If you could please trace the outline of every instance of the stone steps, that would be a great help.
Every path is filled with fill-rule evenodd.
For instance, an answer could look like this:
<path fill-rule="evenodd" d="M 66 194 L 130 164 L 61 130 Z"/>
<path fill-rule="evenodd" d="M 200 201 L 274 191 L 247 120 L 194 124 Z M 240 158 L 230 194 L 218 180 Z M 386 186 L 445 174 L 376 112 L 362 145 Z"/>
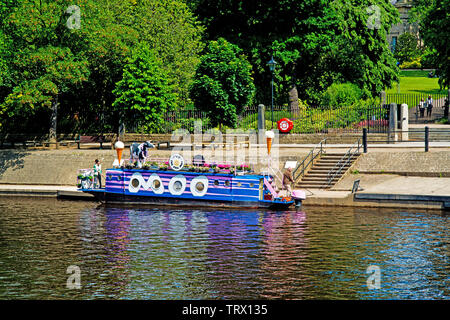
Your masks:
<path fill-rule="evenodd" d="M 304 177 L 296 185 L 296 187 L 301 188 L 324 188 L 328 183 L 329 173 L 334 169 L 338 169 L 337 165 L 342 158 L 344 157 L 345 153 L 327 153 L 322 155 L 306 173 Z M 361 154 L 356 154 L 350 157 L 349 163 L 343 166 L 341 171 L 338 173 L 333 173 L 334 176 L 326 188 L 330 188 L 337 183 L 358 158 Z M 345 161 L 349 160 L 347 157 Z"/>

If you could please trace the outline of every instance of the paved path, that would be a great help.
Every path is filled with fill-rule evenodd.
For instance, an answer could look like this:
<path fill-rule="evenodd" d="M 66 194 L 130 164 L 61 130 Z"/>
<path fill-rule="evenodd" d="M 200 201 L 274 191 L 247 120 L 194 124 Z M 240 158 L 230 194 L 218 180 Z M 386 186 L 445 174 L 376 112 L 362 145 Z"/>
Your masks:
<path fill-rule="evenodd" d="M 359 174 L 357 175 L 348 175 L 337 184 L 333 189 L 343 192 L 342 190 L 351 190 L 354 181 L 359 179 L 362 190 L 359 192 L 368 193 L 373 193 L 415 195 L 435 195 L 450 196 L 450 178 L 428 177 L 414 177 L 402 176 L 391 174 Z"/>
<path fill-rule="evenodd" d="M 45 190 L 52 191 L 77 191 L 77 187 L 75 186 L 71 186 L 49 185 L 24 185 L 4 184 L 0 184 L 0 190 L 28 190 L 41 191 Z"/>

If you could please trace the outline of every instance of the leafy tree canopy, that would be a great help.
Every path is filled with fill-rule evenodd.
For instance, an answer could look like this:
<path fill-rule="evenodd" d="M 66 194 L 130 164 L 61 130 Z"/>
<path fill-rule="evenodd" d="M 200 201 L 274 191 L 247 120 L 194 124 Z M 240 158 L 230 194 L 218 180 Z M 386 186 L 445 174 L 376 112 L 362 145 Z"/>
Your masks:
<path fill-rule="evenodd" d="M 256 2 L 233 0 L 228 1 L 214 0 L 196 0 L 191 4 L 206 28 L 208 40 L 223 37 L 241 47 L 249 57 L 255 71 L 255 82 L 258 88 L 257 97 L 258 101 L 269 101 L 270 91 L 270 72 L 266 64 L 272 54 L 279 63 L 276 73 L 278 89 L 277 95 L 289 96 L 290 105 L 295 107 L 297 95 L 302 99 L 316 102 L 320 99 L 321 93 L 333 82 L 352 82 L 363 88 L 365 95 L 377 94 L 397 78 L 398 69 L 386 42 L 386 35 L 393 23 L 399 22 L 397 9 L 387 0 L 364 1 L 324 0 L 283 0 L 275 2 L 265 0 Z"/>
<path fill-rule="evenodd" d="M 125 66 L 123 72 L 123 79 L 118 82 L 113 93 L 117 97 L 113 105 L 121 114 L 122 119 L 127 127 L 139 124 L 142 131 L 147 132 L 156 132 L 160 131 L 164 118 L 164 112 L 175 109 L 176 96 L 168 82 L 167 72 L 163 69 L 161 62 L 147 44 L 143 43 L 136 51 Z"/>
<path fill-rule="evenodd" d="M 196 107 L 209 113 L 213 125 L 222 124 L 234 127 L 236 125 L 237 115 L 241 113 L 244 107 L 248 105 L 252 100 L 255 88 L 253 83 L 252 72 L 252 67 L 243 54 L 241 49 L 237 46 L 228 42 L 224 38 L 220 38 L 216 41 L 211 41 L 207 47 L 205 52 L 197 69 L 191 89 L 191 97 Z"/>
<path fill-rule="evenodd" d="M 59 101 L 58 120 L 62 128 L 76 129 L 72 116 L 76 113 L 80 115 L 80 126 L 97 130 L 115 130 L 114 126 L 118 126 L 118 118 L 112 107 L 115 97 L 112 92 L 117 82 L 122 78 L 123 68 L 132 53 L 139 43 L 147 43 L 161 61 L 179 105 L 187 105 L 188 87 L 198 62 L 198 55 L 202 48 L 201 39 L 202 29 L 183 0 L 38 0 L 2 0 L 0 4 L 0 105 L 8 110 L 9 120 L 2 116 L 0 122 L 13 124 L 11 116 L 17 118 L 29 111 L 31 116 L 41 106 L 43 111 L 54 102 Z M 14 130 L 27 130 L 27 124 L 21 121 L 15 121 Z M 101 123 L 93 123 L 93 119 L 103 120 Z M 46 110 L 40 116 L 49 117 Z M 51 63 L 57 63 L 53 68 L 49 67 Z M 21 115 L 16 114 L 20 109 Z"/>
<path fill-rule="evenodd" d="M 443 87 L 449 87 L 450 83 L 450 51 L 449 47 L 450 39 L 450 16 L 449 12 L 450 4 L 450 0 L 435 0 L 431 6 L 426 12 L 421 21 L 421 33 L 426 45 L 435 50 L 432 59 L 434 64 L 437 69 L 437 74 L 439 77 L 439 84 Z"/>

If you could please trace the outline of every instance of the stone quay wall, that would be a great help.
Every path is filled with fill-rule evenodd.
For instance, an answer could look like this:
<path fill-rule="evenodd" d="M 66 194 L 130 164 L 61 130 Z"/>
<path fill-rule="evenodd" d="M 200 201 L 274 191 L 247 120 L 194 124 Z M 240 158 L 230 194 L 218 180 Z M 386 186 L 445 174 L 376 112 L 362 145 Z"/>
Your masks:
<path fill-rule="evenodd" d="M 78 169 L 92 168 L 95 159 L 99 159 L 102 163 L 103 175 L 107 168 L 111 168 L 113 162 L 116 157 L 116 152 L 110 149 L 98 150 L 100 149 L 84 149 L 32 150 L 16 150 L 0 150 L 0 184 L 39 185 L 75 185 L 76 183 Z M 284 165 L 285 161 L 295 159 L 297 160 L 305 158 L 309 151 L 304 151 L 294 155 L 284 156 L 280 155 L 278 163 L 281 169 Z M 169 159 L 171 152 L 170 150 L 152 150 L 150 154 L 151 158 Z M 264 169 L 267 165 L 266 157 L 253 167 L 258 172 Z M 123 155 L 123 159 L 129 159 L 129 150 L 126 148 Z"/>
<path fill-rule="evenodd" d="M 420 152 L 418 151 L 392 152 L 376 152 L 364 154 L 361 157 L 355 164 L 352 169 L 366 174 L 376 174 L 391 173 L 409 176 L 440 177 L 450 177 L 450 150 L 448 151 Z"/>

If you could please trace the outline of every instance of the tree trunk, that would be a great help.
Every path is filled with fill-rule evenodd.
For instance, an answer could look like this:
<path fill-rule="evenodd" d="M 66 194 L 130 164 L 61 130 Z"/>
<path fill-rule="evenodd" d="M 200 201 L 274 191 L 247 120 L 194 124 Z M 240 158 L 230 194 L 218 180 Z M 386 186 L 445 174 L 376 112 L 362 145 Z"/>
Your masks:
<path fill-rule="evenodd" d="M 298 94 L 297 88 L 295 83 L 293 82 L 290 87 L 289 90 L 289 110 L 292 112 L 297 112 L 299 111 Z"/>
<path fill-rule="evenodd" d="M 57 130 L 57 115 L 58 103 L 58 98 L 56 95 L 56 97 L 52 103 L 51 126 L 50 124 L 49 140 L 50 142 L 55 143 L 56 149 L 57 147 L 57 136 L 56 138 Z"/>
<path fill-rule="evenodd" d="M 295 73 L 296 71 L 296 67 L 295 63 L 292 67 L 291 72 L 291 83 L 289 89 L 289 110 L 292 112 L 297 113 L 299 112 L 298 93 L 298 92 L 296 84 L 296 77 Z"/>

